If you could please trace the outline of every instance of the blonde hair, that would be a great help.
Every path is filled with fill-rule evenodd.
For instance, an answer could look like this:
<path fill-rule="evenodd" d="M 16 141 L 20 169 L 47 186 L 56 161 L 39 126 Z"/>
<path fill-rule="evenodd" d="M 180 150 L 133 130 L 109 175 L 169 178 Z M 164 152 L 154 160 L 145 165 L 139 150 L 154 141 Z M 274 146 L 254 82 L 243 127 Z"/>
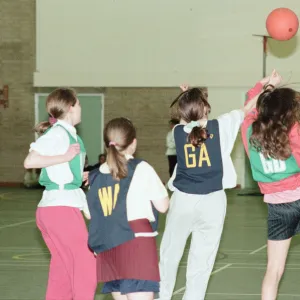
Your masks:
<path fill-rule="evenodd" d="M 128 172 L 127 165 L 127 160 L 125 156 L 122 152 L 133 142 L 136 137 L 136 130 L 131 121 L 125 118 L 115 118 L 108 122 L 105 127 L 104 132 L 104 140 L 107 151 L 107 163 L 113 178 L 119 180 L 127 177 Z"/>
<path fill-rule="evenodd" d="M 75 105 L 77 101 L 77 97 L 76 93 L 73 89 L 69 88 L 58 88 L 49 94 L 46 101 L 46 108 L 49 115 L 50 116 L 55 119 L 63 119 L 66 115 L 69 110 L 70 107 Z M 39 134 L 43 134 L 46 130 L 52 126 L 52 125 L 49 121 L 45 121 L 40 123 L 35 126 L 35 131 Z"/>

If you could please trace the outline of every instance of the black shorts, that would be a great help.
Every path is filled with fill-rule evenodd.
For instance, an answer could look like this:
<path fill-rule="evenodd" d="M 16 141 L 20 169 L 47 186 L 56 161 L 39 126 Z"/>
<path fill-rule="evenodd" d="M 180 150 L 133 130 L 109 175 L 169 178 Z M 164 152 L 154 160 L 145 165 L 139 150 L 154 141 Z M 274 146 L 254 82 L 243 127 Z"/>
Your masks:
<path fill-rule="evenodd" d="M 288 203 L 276 204 L 272 204 L 268 203 L 268 240 L 285 240 L 290 238 L 300 232 L 300 200 Z"/>

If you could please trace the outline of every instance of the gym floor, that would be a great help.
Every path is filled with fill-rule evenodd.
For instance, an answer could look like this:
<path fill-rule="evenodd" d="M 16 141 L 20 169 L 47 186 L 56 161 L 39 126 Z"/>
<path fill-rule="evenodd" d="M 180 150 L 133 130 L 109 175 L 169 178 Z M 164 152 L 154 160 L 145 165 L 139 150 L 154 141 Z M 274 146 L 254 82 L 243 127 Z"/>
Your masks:
<path fill-rule="evenodd" d="M 260 196 L 237 196 L 237 190 L 228 191 L 228 206 L 225 226 L 219 251 L 207 292 L 206 300 L 256 300 L 260 300 L 260 289 L 266 266 L 266 222 L 267 208 Z M 41 195 L 41 190 L 33 190 L 1 188 L 0 195 L 0 300 L 40 300 L 44 299 L 48 273 L 49 253 L 35 224 L 35 209 Z M 287 263 L 286 271 L 280 287 L 278 300 L 300 299 L 299 277 L 300 271 L 300 239 L 296 236 L 293 241 Z M 180 265 L 177 282 L 174 292 L 173 300 L 181 300 L 185 286 L 185 275 L 188 250 L 188 244 Z M 95 300 L 108 300 L 112 299 L 110 295 L 100 295 L 100 285 Z M 164 216 L 160 221 L 160 232 L 163 232 Z"/>

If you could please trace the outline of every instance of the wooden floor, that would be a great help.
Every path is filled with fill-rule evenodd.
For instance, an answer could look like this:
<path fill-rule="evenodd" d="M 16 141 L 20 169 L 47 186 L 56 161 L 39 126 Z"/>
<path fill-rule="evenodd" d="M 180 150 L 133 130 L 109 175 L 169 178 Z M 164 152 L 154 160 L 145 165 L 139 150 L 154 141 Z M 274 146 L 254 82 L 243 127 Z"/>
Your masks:
<path fill-rule="evenodd" d="M 228 211 L 223 235 L 220 248 L 214 270 L 209 284 L 206 300 L 256 300 L 260 299 L 261 282 L 265 271 L 266 263 L 266 206 L 262 201 L 261 197 L 237 196 L 235 191 L 229 191 L 228 196 Z M 44 299 L 48 270 L 49 254 L 35 224 L 35 210 L 41 194 L 40 190 L 7 189 L 1 188 L 0 195 L 0 300 L 40 300 Z M 300 240 L 297 236 L 293 241 L 287 264 L 286 272 L 281 285 L 279 300 L 300 299 Z M 180 265 L 177 283 L 174 292 L 173 300 L 181 299 L 184 291 L 185 283 L 185 274 L 188 250 L 187 248 Z M 100 300 L 110 300 L 110 296 L 100 295 L 100 286 L 95 299 Z M 162 218 L 160 224 L 160 232 L 163 232 L 164 218 Z"/>

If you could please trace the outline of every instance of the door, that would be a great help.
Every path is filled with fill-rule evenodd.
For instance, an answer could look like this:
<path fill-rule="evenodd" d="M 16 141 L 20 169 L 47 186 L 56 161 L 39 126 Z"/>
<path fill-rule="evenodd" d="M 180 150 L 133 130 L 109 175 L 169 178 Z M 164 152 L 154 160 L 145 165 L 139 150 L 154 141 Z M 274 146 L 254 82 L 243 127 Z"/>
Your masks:
<path fill-rule="evenodd" d="M 104 98 L 103 94 L 78 94 L 78 98 L 80 102 L 82 109 L 82 116 L 80 124 L 76 126 L 78 134 L 82 139 L 85 145 L 90 166 L 97 163 L 99 154 L 103 153 L 104 148 L 103 139 L 103 126 L 104 122 L 103 118 L 104 114 L 103 107 L 104 109 Z M 48 114 L 46 110 L 46 105 L 45 105 L 48 94 L 35 94 L 35 120 L 36 124 L 40 122 L 48 120 Z"/>

